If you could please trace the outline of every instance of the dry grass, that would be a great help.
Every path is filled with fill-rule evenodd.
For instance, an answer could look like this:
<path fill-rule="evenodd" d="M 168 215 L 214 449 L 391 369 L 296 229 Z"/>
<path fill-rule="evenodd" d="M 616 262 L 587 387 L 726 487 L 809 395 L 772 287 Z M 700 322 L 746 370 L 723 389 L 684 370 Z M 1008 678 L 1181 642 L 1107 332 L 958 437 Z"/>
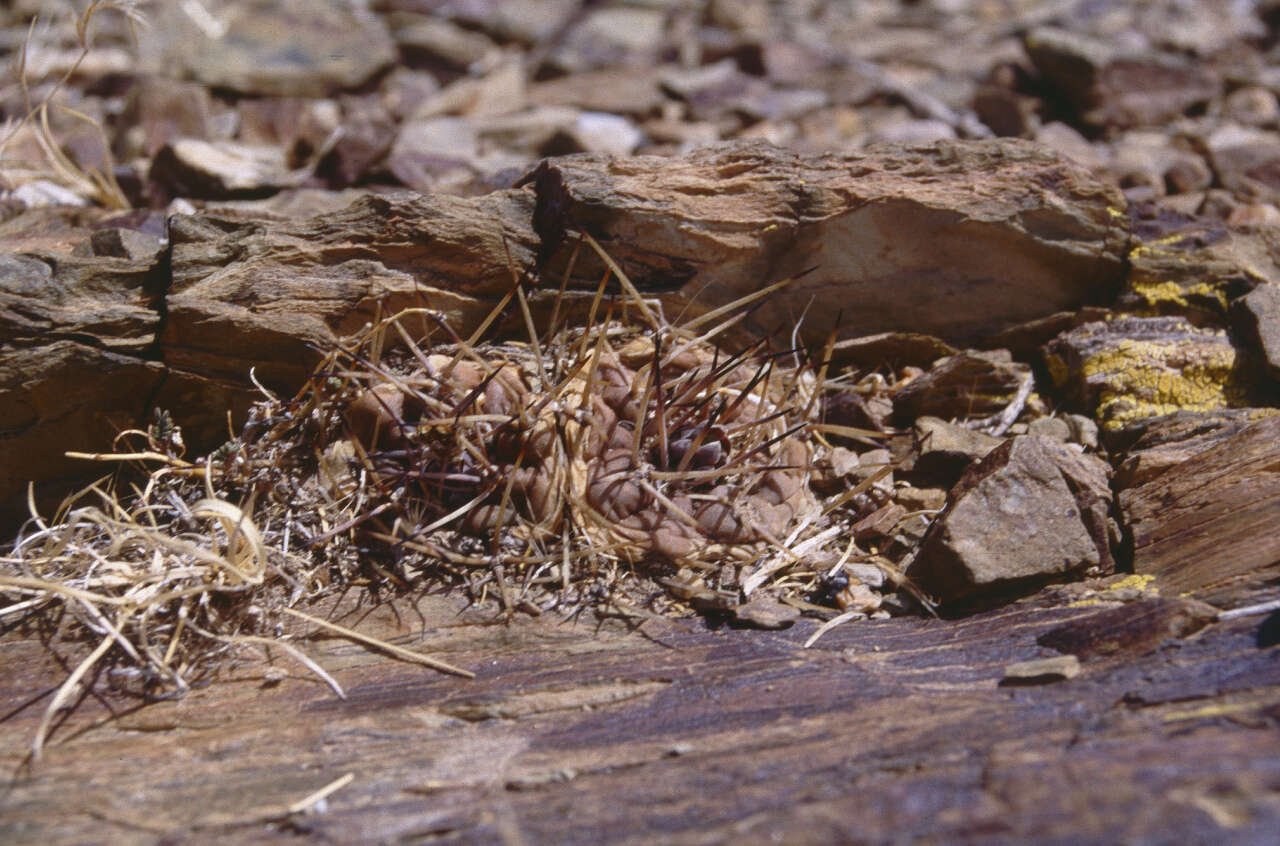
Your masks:
<path fill-rule="evenodd" d="M 467 592 L 476 603 L 495 602 L 501 613 L 597 610 L 639 617 L 735 606 L 762 592 L 813 609 L 807 598 L 851 562 L 878 560 L 848 540 L 850 524 L 877 501 L 868 497 L 885 471 L 824 502 L 811 485 L 830 451 L 820 417 L 827 366 L 810 364 L 800 349 L 723 351 L 715 343 L 758 300 L 784 283 L 676 327 L 614 268 L 601 282 L 584 326 L 561 325 L 558 308 L 543 332 L 535 327 L 523 280 L 517 280 L 484 327 L 462 339 L 432 310 L 413 309 L 387 317 L 329 353 L 301 392 L 287 401 L 269 395 L 253 407 L 241 435 L 198 462 L 184 460 L 181 434 L 163 414 L 148 430 L 123 433 L 116 454 L 81 457 L 150 469 L 131 489 L 92 487 L 48 523 L 35 514 L 10 554 L 0 558 L 0 619 L 40 631 L 51 648 L 71 647 L 83 655 L 49 704 L 31 749 L 38 758 L 52 719 L 104 670 L 149 695 L 179 694 L 248 647 L 279 648 L 343 694 L 339 684 L 295 646 L 285 624 L 297 621 L 448 673 L 471 675 L 464 670 L 361 634 L 297 609 L 344 589 L 420 590 L 435 586 Z M 526 340 L 485 341 L 489 326 L 511 307 L 524 317 Z M 878 595 L 865 590 L 836 605 L 856 616 L 878 608 Z M 622 295 L 608 295 L 610 275 L 617 278 Z"/>
<path fill-rule="evenodd" d="M 105 12 L 117 12 L 125 17 L 131 29 L 147 25 L 140 0 L 91 0 L 74 22 L 75 38 L 80 51 L 75 61 L 53 84 L 37 103 L 32 101 L 31 90 L 34 83 L 29 74 L 29 59 L 33 49 L 39 19 L 33 18 L 13 70 L 22 92 L 26 110 L 20 118 L 0 130 L 0 183 L 7 191 L 35 181 L 49 181 L 69 190 L 88 201 L 112 210 L 127 210 L 132 206 L 115 178 L 109 140 L 101 124 L 93 118 L 68 107 L 55 105 L 54 101 L 58 94 L 76 74 L 92 49 L 92 32 L 95 18 Z M 50 112 L 55 111 L 89 127 L 99 135 L 104 157 L 100 167 L 84 166 L 65 153 L 50 124 Z M 33 156 L 13 155 L 11 149 L 17 140 L 24 137 L 30 139 Z"/>

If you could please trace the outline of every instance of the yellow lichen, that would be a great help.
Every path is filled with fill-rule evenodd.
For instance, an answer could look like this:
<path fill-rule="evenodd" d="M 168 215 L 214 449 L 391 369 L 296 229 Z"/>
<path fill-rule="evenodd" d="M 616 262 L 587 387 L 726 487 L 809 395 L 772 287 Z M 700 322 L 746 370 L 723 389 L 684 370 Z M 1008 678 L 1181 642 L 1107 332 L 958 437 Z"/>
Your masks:
<path fill-rule="evenodd" d="M 1154 311 L 1158 311 L 1161 306 L 1175 305 L 1185 309 L 1195 307 L 1190 298 L 1196 298 L 1205 301 L 1211 301 L 1224 311 L 1227 307 L 1227 294 L 1223 289 L 1207 282 L 1184 284 L 1171 280 L 1151 280 L 1131 277 L 1130 284 L 1131 291 L 1147 306 Z"/>
<path fill-rule="evenodd" d="M 1244 390 L 1238 377 L 1236 351 L 1229 344 L 1211 348 L 1187 346 L 1185 341 L 1139 341 L 1125 339 L 1113 347 L 1098 352 L 1083 361 L 1082 371 L 1087 380 L 1099 386 L 1097 416 L 1108 428 L 1116 428 L 1132 421 L 1185 410 L 1207 411 L 1231 407 L 1243 400 Z M 1210 337 L 1221 333 L 1206 332 Z"/>
<path fill-rule="evenodd" d="M 1158 588 L 1150 586 L 1155 580 L 1155 576 L 1147 574 L 1130 574 L 1107 586 L 1105 590 L 1114 591 L 1129 589 L 1134 589 L 1145 592 L 1158 593 Z"/>

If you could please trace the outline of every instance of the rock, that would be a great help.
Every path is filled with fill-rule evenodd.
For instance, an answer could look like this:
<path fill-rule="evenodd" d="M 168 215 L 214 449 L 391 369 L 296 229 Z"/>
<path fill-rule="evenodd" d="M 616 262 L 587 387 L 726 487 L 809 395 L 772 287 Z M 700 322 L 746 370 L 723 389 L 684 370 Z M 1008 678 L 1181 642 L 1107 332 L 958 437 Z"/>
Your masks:
<path fill-rule="evenodd" d="M 171 196 L 210 198 L 261 195 L 301 184 L 307 173 L 289 170 L 285 151 L 278 146 L 248 145 L 230 141 L 212 142 L 196 139 L 178 139 L 167 144 L 155 155 L 149 174 L 150 180 L 155 184 L 164 186 Z"/>
<path fill-rule="evenodd" d="M 1000 685 L 1018 685 L 1039 684 L 1067 680 L 1077 677 L 1080 671 L 1079 659 L 1074 655 L 1064 655 L 1054 657 L 1029 660 L 1006 665 Z"/>
<path fill-rule="evenodd" d="M 1228 590 L 1243 583 L 1275 579 L 1280 568 L 1280 533 L 1275 532 L 1275 515 L 1280 512 L 1280 416 L 1273 415 L 1254 423 L 1152 479 L 1119 493 L 1120 507 L 1133 538 L 1133 572 L 1154 575 L 1162 592 L 1178 594 Z"/>
<path fill-rule="evenodd" d="M 1203 158 L 1195 153 L 1172 144 L 1166 133 L 1158 131 L 1130 131 L 1115 141 L 1107 169 L 1131 199 L 1147 200 L 1163 196 L 1167 193 L 1185 193 L 1205 190 L 1213 183 L 1213 174 Z"/>
<path fill-rule="evenodd" d="M 1109 322 L 1089 323 L 1061 335 L 1045 347 L 1046 363 L 1055 383 L 1079 407 L 1092 414 L 1104 428 L 1115 429 L 1134 421 L 1182 410 L 1213 410 L 1247 405 L 1251 384 L 1237 351 L 1223 330 L 1196 327 L 1182 317 L 1139 318 L 1126 316 Z"/>
<path fill-rule="evenodd" d="M 336 130 L 336 141 L 327 137 L 320 143 L 329 147 L 328 152 L 318 164 L 317 174 L 327 180 L 331 187 L 340 188 L 358 184 L 378 165 L 382 163 L 397 136 L 397 122 L 385 102 L 374 97 L 344 97 L 339 100 L 343 107 Z M 316 154 L 320 147 L 316 146 L 307 150 L 308 157 Z"/>
<path fill-rule="evenodd" d="M 1139 657 L 1153 651 L 1169 639 L 1190 636 L 1218 617 L 1217 609 L 1203 602 L 1185 598 L 1148 597 L 1130 603 L 1089 614 L 1055 627 L 1037 638 L 1037 644 L 1082 659 L 1109 657 Z"/>
<path fill-rule="evenodd" d="M 1070 101 L 1086 123 L 1095 126 L 1137 127 L 1161 124 L 1217 97 L 1222 89 L 1222 80 L 1204 64 L 1192 64 L 1169 54 L 1138 55 L 1103 41 L 1063 30 L 1041 27 L 1031 31 L 1023 41 L 1028 54 L 1040 73 Z"/>
<path fill-rule="evenodd" d="M 949 504 L 928 531 L 906 574 L 926 592 L 945 602 L 968 598 L 988 597 L 1001 590 L 1020 587 L 1072 572 L 1108 573 L 1115 568 L 1110 546 L 1116 531 L 1108 514 L 1110 499 L 1108 464 L 1095 457 L 1080 454 L 1067 447 L 1031 435 L 1012 438 L 968 469 L 949 495 Z"/>
<path fill-rule="evenodd" d="M 571 107 L 591 111 L 641 118 L 646 117 L 660 109 L 665 100 L 659 88 L 658 72 L 652 69 L 634 68 L 625 70 L 611 69 L 576 74 L 532 83 L 528 89 L 529 100 L 534 105 L 552 107 Z"/>
<path fill-rule="evenodd" d="M 734 622 L 748 627 L 769 630 L 777 630 L 790 627 L 802 615 L 798 609 L 774 600 L 758 597 L 744 604 L 733 606 L 729 609 Z"/>
<path fill-rule="evenodd" d="M 599 112 L 583 112 L 576 116 L 571 133 L 582 152 L 599 153 L 618 156 L 632 153 L 644 139 L 644 134 L 625 117 Z"/>
<path fill-rule="evenodd" d="M 166 361 L 185 371 L 244 384 L 251 366 L 264 383 L 292 393 L 318 359 L 314 348 L 324 349 L 380 313 L 385 315 L 411 305 L 438 309 L 443 319 L 464 336 L 473 330 L 511 284 L 508 255 L 518 268 L 531 264 L 535 238 L 528 227 L 534 199 L 527 191 L 503 191 L 472 199 L 403 194 L 365 197 L 342 211 L 286 221 L 252 221 L 214 215 L 174 218 L 171 225 L 172 275 L 162 347 Z"/>
<path fill-rule="evenodd" d="M 609 5 L 590 8 L 571 30 L 566 38 L 547 58 L 547 64 L 563 73 L 581 72 L 609 66 L 654 64 L 663 45 L 667 10 L 653 6 Z"/>
<path fill-rule="evenodd" d="M 1229 301 L 1247 293 L 1262 282 L 1280 285 L 1280 230 L 1263 227 L 1251 230 L 1227 227 L 1215 220 L 1199 217 L 1190 219 L 1144 208 L 1136 210 L 1134 232 L 1139 238 L 1130 251 L 1131 269 L 1124 288 L 1116 302 L 1117 307 L 1149 313 L 1200 314 L 1216 324 L 1226 319 Z"/>
<path fill-rule="evenodd" d="M 146 75 L 138 79 L 129 93 L 121 123 L 126 129 L 116 143 L 116 148 L 128 158 L 135 156 L 152 157 L 166 144 L 184 137 L 208 139 L 212 135 L 214 107 L 208 89 L 202 84 L 176 81 L 159 76 Z"/>
<path fill-rule="evenodd" d="M 1119 491 L 1149 482 L 1170 468 L 1178 466 L 1190 458 L 1232 437 L 1248 426 L 1275 412 L 1268 409 L 1230 409 L 1208 412 L 1182 411 L 1137 423 L 1116 435 L 1115 450 L 1125 453 L 1113 480 L 1115 489 Z"/>
<path fill-rule="evenodd" d="M 568 25 L 581 6 L 580 0 L 469 0 L 451 5 L 455 21 L 487 33 L 501 41 L 518 41 L 528 44 L 548 42 Z M 430 9 L 435 5 L 429 2 L 426 7 Z"/>
<path fill-rule="evenodd" d="M 163 263 L 159 240 L 147 233 L 109 226 L 110 222 L 127 223 L 132 215 L 107 218 L 90 210 L 54 209 L 29 213 L 0 226 L 0 519 L 7 524 L 24 511 L 27 482 L 50 481 L 37 490 L 40 507 L 49 507 L 90 477 L 104 474 L 104 468 L 65 458 L 65 450 L 108 450 L 117 432 L 137 426 L 165 371 L 163 365 L 149 360 L 161 321 L 158 305 L 163 289 Z"/>
<path fill-rule="evenodd" d="M 1241 205 L 1232 210 L 1227 219 L 1228 225 L 1239 228 L 1268 228 L 1273 229 L 1280 228 L 1280 208 L 1273 204 L 1267 203 L 1252 203 Z"/>
<path fill-rule="evenodd" d="M 925 414 L 946 419 L 983 416 L 999 413 L 1008 406 L 1024 382 L 1031 377 L 1030 367 L 1019 362 L 1014 362 L 1007 350 L 976 351 L 968 350 L 940 359 L 927 372 L 903 386 L 894 395 L 894 418 L 902 426 Z"/>
<path fill-rule="evenodd" d="M 27 483 L 37 480 L 36 501 L 47 519 L 62 497 L 79 489 L 87 480 L 107 474 L 112 469 L 64 456 L 67 450 L 111 452 L 116 433 L 142 425 L 149 402 L 166 375 L 164 364 L 87 345 L 76 340 L 45 336 L 38 345 L 18 346 L 6 340 L 0 347 L 0 518 L 7 526 L 26 516 Z"/>
<path fill-rule="evenodd" d="M 1099 146 L 1089 142 L 1078 130 L 1067 124 L 1059 121 L 1050 121 L 1036 131 L 1034 135 L 1035 140 L 1058 152 L 1062 155 L 1094 171 L 1101 171 L 1105 169 L 1105 155 L 1099 150 Z"/>
<path fill-rule="evenodd" d="M 186 4 L 162 4 L 155 9 L 151 37 L 139 40 L 146 65 L 161 73 L 192 77 L 210 87 L 230 89 L 244 94 L 315 97 L 359 86 L 396 59 L 395 45 L 382 21 L 361 4 L 338 0 L 205 0 L 198 6 L 203 14 L 192 14 Z"/>
<path fill-rule="evenodd" d="M 895 502 L 889 502 L 856 521 L 850 528 L 850 532 L 856 540 L 861 541 L 873 540 L 891 535 L 898 524 L 907 514 L 906 508 Z"/>
<path fill-rule="evenodd" d="M 1250 347 L 1255 357 L 1264 365 L 1267 374 L 1274 386 L 1280 386 L 1280 287 L 1272 284 L 1261 284 L 1248 294 L 1232 302 L 1231 312 L 1236 332 Z"/>
<path fill-rule="evenodd" d="M 888 364 L 893 367 L 912 366 L 924 368 L 941 358 L 953 355 L 957 352 L 955 348 L 933 336 L 908 332 L 885 332 L 876 334 L 841 340 L 833 345 L 831 358 L 834 363 L 845 364 L 868 369 Z"/>
<path fill-rule="evenodd" d="M 947 341 L 965 341 L 999 328 L 1110 296 L 1123 271 L 1119 253 L 1126 238 L 1122 198 L 1076 166 L 1029 142 L 1005 139 L 989 142 L 944 142 L 917 148 L 885 148 L 860 155 L 804 158 L 757 143 L 694 152 L 684 159 L 573 157 L 546 163 L 530 176 L 539 197 L 538 229 L 549 273 L 561 273 L 571 249 L 562 248 L 567 231 L 582 229 L 600 241 L 641 290 L 682 290 L 675 302 L 697 299 L 702 307 L 716 307 L 785 277 L 814 269 L 767 299 L 744 325 L 757 333 L 792 325 L 814 295 L 838 308 L 809 312 L 802 326 L 804 336 L 820 344 L 834 325 L 850 337 L 900 329 L 937 335 Z M 581 255 L 570 282 L 588 290 L 599 280 L 602 263 Z"/>
<path fill-rule="evenodd" d="M 87 199 L 74 191 L 49 180 L 35 180 L 22 184 L 12 191 L 11 196 L 16 202 L 28 208 L 34 208 L 52 206 L 85 206 L 90 203 Z"/>
<path fill-rule="evenodd" d="M 500 53 L 498 46 L 485 35 L 465 29 L 450 21 L 427 15 L 408 13 L 398 13 L 387 18 L 393 37 L 406 61 L 416 66 L 426 63 L 428 67 L 436 65 L 464 72 L 473 67 L 495 62 Z"/>
<path fill-rule="evenodd" d="M 395 176 L 407 186 L 424 192 L 459 193 L 454 188 L 468 183 L 474 173 L 472 164 L 479 155 L 478 134 L 472 121 L 454 117 L 431 117 L 423 119 L 410 119 L 402 124 L 388 155 L 387 165 Z"/>
<path fill-rule="evenodd" d="M 947 496 L 947 490 L 940 488 L 922 488 L 909 485 L 905 485 L 895 490 L 895 500 L 910 512 L 923 511 L 935 512 L 945 507 Z"/>
<path fill-rule="evenodd" d="M 1245 125 L 1256 126 L 1274 124 L 1280 116 L 1280 106 L 1275 93 L 1265 87 L 1257 86 L 1248 86 L 1233 91 L 1225 98 L 1223 106 L 1225 116 L 1228 120 Z"/>
<path fill-rule="evenodd" d="M 1280 133 L 1248 127 L 1241 127 L 1228 124 L 1213 131 L 1204 141 L 1213 168 L 1221 185 L 1232 192 L 1239 199 L 1265 202 L 1274 204 L 1280 202 Z"/>
<path fill-rule="evenodd" d="M 916 420 L 913 430 L 918 453 L 913 469 L 913 473 L 949 487 L 956 482 L 967 467 L 973 462 L 981 459 L 1003 443 L 1001 439 L 929 416 L 922 416 Z"/>
<path fill-rule="evenodd" d="M 1096 450 L 1099 446 L 1099 433 L 1097 424 L 1092 418 L 1077 414 L 1066 414 L 1061 419 L 1067 423 L 1070 431 L 1069 440 L 1090 450 Z"/>
<path fill-rule="evenodd" d="M 1064 419 L 1055 417 L 1044 417 L 1030 421 L 1027 428 L 1027 434 L 1044 438 L 1061 443 L 1070 442 L 1073 430 L 1071 424 Z"/>
<path fill-rule="evenodd" d="M 95 230 L 90 237 L 90 253 L 95 256 L 126 259 L 152 266 L 160 259 L 160 252 L 164 245 L 161 238 L 146 232 L 120 227 L 111 227 Z"/>

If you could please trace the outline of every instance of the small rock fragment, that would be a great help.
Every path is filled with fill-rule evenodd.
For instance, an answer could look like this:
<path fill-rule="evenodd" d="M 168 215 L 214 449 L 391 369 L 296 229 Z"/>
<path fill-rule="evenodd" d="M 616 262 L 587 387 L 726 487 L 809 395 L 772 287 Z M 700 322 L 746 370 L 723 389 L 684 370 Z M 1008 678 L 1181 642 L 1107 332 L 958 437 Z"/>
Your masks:
<path fill-rule="evenodd" d="M 1039 71 L 1070 100 L 1086 122 L 1094 126 L 1130 127 L 1159 125 L 1179 116 L 1195 106 L 1206 103 L 1218 96 L 1222 88 L 1222 80 L 1206 64 L 1192 64 L 1170 54 L 1138 54 L 1080 34 L 1042 26 L 1030 32 L 1024 42 L 1028 54 Z"/>
<path fill-rule="evenodd" d="M 1028 425 L 1027 434 L 1039 436 L 1061 443 L 1065 443 L 1071 440 L 1072 428 L 1065 419 L 1053 417 L 1045 417 L 1031 421 Z"/>
<path fill-rule="evenodd" d="M 1033 436 L 1018 436 L 1007 441 L 965 472 L 949 496 L 949 504 L 929 529 L 906 573 L 923 589 L 944 602 L 990 592 L 1023 581 L 1031 581 L 1078 570 L 1109 572 L 1114 568 L 1110 545 L 1117 530 L 1109 517 L 1109 465 L 1094 456 L 1080 454 L 1066 446 Z"/>
<path fill-rule="evenodd" d="M 913 431 L 918 451 L 918 455 L 913 470 L 916 474 L 929 477 L 948 487 L 953 484 L 970 463 L 981 459 L 1002 443 L 1002 439 L 930 416 L 924 416 L 917 419 Z"/>
<path fill-rule="evenodd" d="M 1204 139 L 1218 182 L 1241 200 L 1254 200 L 1273 204 L 1280 201 L 1280 134 L 1256 128 L 1228 124 L 1218 128 Z"/>
<path fill-rule="evenodd" d="M 1266 371 L 1273 383 L 1280 385 L 1280 286 L 1263 283 L 1245 296 L 1233 302 L 1231 312 L 1237 332 L 1252 348 L 1256 355 L 1265 365 Z"/>
<path fill-rule="evenodd" d="M 1074 655 L 1062 655 L 1051 657 L 1017 662 L 1006 666 L 1001 684 L 1006 686 L 1040 684 L 1066 680 L 1076 677 L 1080 671 L 1079 659 Z"/>
<path fill-rule="evenodd" d="M 140 39 L 142 49 L 148 54 L 148 63 L 175 75 L 189 75 L 208 86 L 229 89 L 246 94 L 315 97 L 358 86 L 395 60 L 397 51 L 384 23 L 363 4 L 344 0 L 282 0 L 240 3 L 206 1 L 200 6 L 204 15 L 193 15 L 186 3 L 156 4 L 149 38 Z"/>
<path fill-rule="evenodd" d="M 150 172 L 151 180 L 166 187 L 173 196 L 208 198 L 226 198 L 268 193 L 300 184 L 304 175 L 288 168 L 285 151 L 277 146 L 255 146 L 226 141 L 214 142 L 188 138 L 176 140 L 165 145 L 154 158 Z"/>
<path fill-rule="evenodd" d="M 756 598 L 744 604 L 733 606 L 730 610 L 734 622 L 748 627 L 770 630 L 776 630 L 790 627 L 800 616 L 800 611 L 793 607 L 767 598 Z"/>
<path fill-rule="evenodd" d="M 987 415 L 1000 412 L 1010 403 L 1030 371 L 1027 365 L 1013 361 L 1007 350 L 980 351 L 968 350 L 941 359 L 928 371 L 899 390 L 894 397 L 894 417 L 902 425 L 925 414 L 946 419 Z"/>

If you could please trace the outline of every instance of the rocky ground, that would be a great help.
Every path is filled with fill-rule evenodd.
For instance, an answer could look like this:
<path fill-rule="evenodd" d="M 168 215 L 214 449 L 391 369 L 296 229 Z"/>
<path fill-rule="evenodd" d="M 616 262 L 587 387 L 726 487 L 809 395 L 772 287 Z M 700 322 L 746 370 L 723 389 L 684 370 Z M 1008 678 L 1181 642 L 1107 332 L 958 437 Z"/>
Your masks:
<path fill-rule="evenodd" d="M 190 1 L 119 7 L 104 3 L 79 31 L 70 3 L 11 3 L 0 31 L 13 63 L 0 97 L 4 117 L 0 243 L 0 489 L 8 536 L 28 514 L 28 481 L 41 511 L 105 470 L 64 453 L 109 451 L 118 431 L 144 428 L 161 460 L 252 453 L 244 420 L 264 390 L 291 397 L 342 340 L 404 307 L 429 309 L 465 339 L 502 303 L 491 339 L 527 339 L 526 321 L 585 320 L 603 283 L 619 310 L 654 308 L 676 328 L 774 284 L 719 339 L 729 351 L 751 350 L 736 391 L 774 360 L 793 368 L 792 392 L 814 391 L 783 418 L 808 437 L 800 453 L 775 445 L 732 525 L 710 527 L 705 489 L 675 503 L 652 494 L 613 515 L 660 565 L 627 601 L 675 615 L 691 608 L 753 626 L 919 613 L 921 596 L 955 617 L 1039 591 L 1040 604 L 1157 602 L 1142 648 L 1198 632 L 1223 610 L 1272 600 L 1280 573 L 1280 415 L 1275 414 L 1280 365 L 1280 6 L 1267 2 L 706 2 Z M 663 414 L 663 387 L 645 386 L 621 342 L 613 370 L 626 397 L 602 404 L 598 417 L 640 415 L 634 450 L 607 451 L 621 423 L 603 435 L 599 465 L 644 472 L 716 468 L 761 447 L 730 438 L 731 418 L 672 431 L 703 464 L 658 455 L 643 421 Z M 768 549 L 813 539 L 806 571 L 759 556 L 705 571 L 688 564 L 716 543 Z M 401 384 L 432 370 L 425 356 L 360 383 L 394 419 L 415 394 Z M 502 575 L 461 581 L 472 598 L 535 615 L 558 606 L 552 594 L 509 595 Z M 482 401 L 503 409 L 576 372 L 525 369 Z M 1086 662 L 1116 650 L 1087 631 L 1097 622 L 1043 641 L 1040 659 L 1058 653 Z M 182 427 L 186 453 L 154 425 L 160 408 Z M 1080 668 L 1057 664 L 1007 671 L 1062 679 Z M 333 395 L 337 418 L 349 422 L 360 392 Z M 341 449 L 373 453 L 383 445 L 352 435 Z M 805 465 L 806 490 L 787 487 L 794 465 Z M 521 459 L 496 468 L 524 479 Z M 338 454 L 333 438 L 307 445 Z"/>

